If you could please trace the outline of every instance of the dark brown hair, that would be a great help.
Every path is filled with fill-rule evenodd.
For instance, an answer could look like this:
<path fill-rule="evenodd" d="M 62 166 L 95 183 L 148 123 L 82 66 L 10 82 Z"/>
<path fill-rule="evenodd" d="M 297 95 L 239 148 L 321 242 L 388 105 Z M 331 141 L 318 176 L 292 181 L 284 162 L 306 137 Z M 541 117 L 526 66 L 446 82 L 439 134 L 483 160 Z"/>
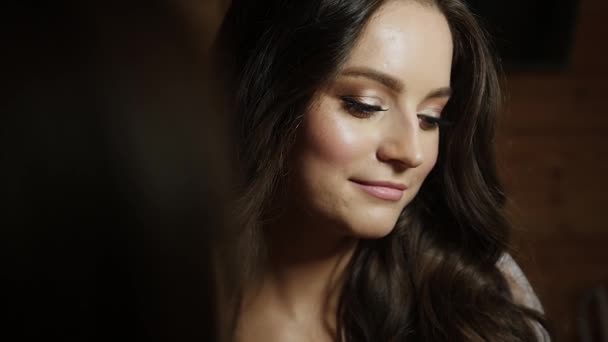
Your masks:
<path fill-rule="evenodd" d="M 454 45 L 452 76 L 453 95 L 442 115 L 455 124 L 447 128 L 442 127 L 438 161 L 417 196 L 403 211 L 394 230 L 385 238 L 361 241 L 347 269 L 337 314 L 338 338 L 349 341 L 399 341 L 404 339 L 434 341 L 528 341 L 537 339 L 531 322 L 543 320 L 540 314 L 515 303 L 506 281 L 496 264 L 506 250 L 510 228 L 503 212 L 505 197 L 495 170 L 494 141 L 495 116 L 501 111 L 501 94 L 498 67 L 490 50 L 486 36 L 465 4 L 459 0 L 422 1 L 445 14 L 452 33 Z M 387 1 L 379 0 L 327 1 L 297 1 L 275 0 L 260 1 L 234 0 L 223 24 L 217 44 L 218 56 L 225 67 L 228 90 L 235 119 L 240 161 L 245 181 L 237 213 L 240 224 L 242 249 L 253 262 L 248 269 L 253 275 L 264 246 L 260 233 L 272 199 L 279 195 L 299 122 L 318 89 L 333 77 L 348 55 L 370 17 Z"/>

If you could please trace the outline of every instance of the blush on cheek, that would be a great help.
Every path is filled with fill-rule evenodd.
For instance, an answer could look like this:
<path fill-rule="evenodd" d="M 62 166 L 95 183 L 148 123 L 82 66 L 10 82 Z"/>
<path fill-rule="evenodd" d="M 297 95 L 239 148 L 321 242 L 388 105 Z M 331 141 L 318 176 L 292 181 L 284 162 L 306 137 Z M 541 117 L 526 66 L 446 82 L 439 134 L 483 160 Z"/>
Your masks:
<path fill-rule="evenodd" d="M 426 166 L 426 174 L 430 173 L 430 172 L 435 166 L 437 162 L 438 157 L 439 145 L 439 139 L 437 136 L 430 144 L 426 144 L 429 146 L 428 151 L 425 152 L 425 155 L 428 155 L 428 163 Z"/>
<path fill-rule="evenodd" d="M 304 122 L 301 128 L 303 129 L 302 140 L 300 145 L 301 151 L 307 158 L 319 159 L 325 162 L 334 163 L 342 166 L 352 161 L 363 152 L 363 137 L 357 124 L 353 119 L 348 117 L 332 108 L 328 108 L 327 104 L 322 101 L 311 109 L 306 115 Z"/>

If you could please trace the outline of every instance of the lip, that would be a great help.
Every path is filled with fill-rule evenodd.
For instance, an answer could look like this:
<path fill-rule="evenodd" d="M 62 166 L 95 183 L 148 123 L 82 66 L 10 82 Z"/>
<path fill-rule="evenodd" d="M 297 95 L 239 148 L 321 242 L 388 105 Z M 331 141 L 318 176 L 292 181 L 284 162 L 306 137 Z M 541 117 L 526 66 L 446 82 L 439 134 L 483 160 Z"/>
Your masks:
<path fill-rule="evenodd" d="M 379 199 L 390 201 L 399 201 L 402 197 L 404 191 L 408 188 L 403 184 L 390 182 L 388 181 L 371 181 L 351 180 L 358 187 L 364 191 L 368 194 L 373 196 Z"/>

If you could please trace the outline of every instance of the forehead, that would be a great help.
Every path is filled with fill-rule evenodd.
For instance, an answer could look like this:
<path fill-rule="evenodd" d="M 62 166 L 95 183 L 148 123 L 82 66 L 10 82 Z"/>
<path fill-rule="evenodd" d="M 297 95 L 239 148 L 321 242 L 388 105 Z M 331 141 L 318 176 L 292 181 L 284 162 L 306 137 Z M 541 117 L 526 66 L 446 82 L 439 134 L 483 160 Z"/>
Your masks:
<path fill-rule="evenodd" d="M 453 47 L 450 29 L 446 20 L 442 13 L 434 6 L 412 1 L 391 1 L 381 7 L 370 20 L 364 29 L 361 36 L 343 67 L 363 67 L 372 68 L 392 76 L 403 82 L 408 91 L 419 91 L 423 92 L 433 88 L 449 86 L 452 60 L 452 51 Z"/>

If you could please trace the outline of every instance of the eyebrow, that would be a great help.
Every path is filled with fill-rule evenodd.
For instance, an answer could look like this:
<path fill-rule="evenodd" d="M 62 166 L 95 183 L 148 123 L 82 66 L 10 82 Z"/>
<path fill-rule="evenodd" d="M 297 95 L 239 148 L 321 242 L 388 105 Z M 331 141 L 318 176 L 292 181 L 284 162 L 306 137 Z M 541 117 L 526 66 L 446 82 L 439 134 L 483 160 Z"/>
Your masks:
<path fill-rule="evenodd" d="M 425 96 L 425 100 L 431 99 L 434 98 L 447 98 L 451 97 L 453 90 L 449 87 L 440 87 L 442 88 L 438 88 L 431 91 Z"/>
<path fill-rule="evenodd" d="M 401 81 L 390 75 L 374 69 L 365 67 L 353 67 L 345 70 L 340 74 L 345 76 L 356 77 L 364 77 L 379 83 L 396 92 L 402 92 L 405 87 Z M 425 97 L 425 99 L 449 97 L 452 95 L 452 89 L 449 87 L 441 87 L 430 91 Z"/>
<path fill-rule="evenodd" d="M 363 67 L 352 67 L 354 68 L 349 68 L 343 71 L 342 75 L 346 76 L 355 77 L 362 77 L 370 79 L 383 85 L 397 92 L 401 92 L 404 88 L 403 83 L 399 80 L 389 75 L 371 68 Z"/>

